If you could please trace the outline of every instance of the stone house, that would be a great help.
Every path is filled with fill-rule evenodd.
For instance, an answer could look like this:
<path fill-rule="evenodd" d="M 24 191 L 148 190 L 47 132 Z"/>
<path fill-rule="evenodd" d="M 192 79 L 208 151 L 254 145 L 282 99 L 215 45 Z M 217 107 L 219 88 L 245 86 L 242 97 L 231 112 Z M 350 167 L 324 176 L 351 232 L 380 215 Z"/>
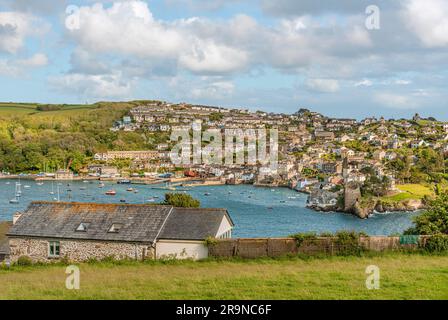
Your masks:
<path fill-rule="evenodd" d="M 227 211 L 223 209 L 176 208 L 169 206 L 77 203 L 61 202 L 33 202 L 13 225 L 7 234 L 9 238 L 10 259 L 13 263 L 21 256 L 28 256 L 34 261 L 49 262 L 64 259 L 77 262 L 110 257 L 117 259 L 133 259 L 138 260 L 163 258 L 168 257 L 182 259 L 186 258 L 201 259 L 208 257 L 208 249 L 204 241 L 207 237 L 220 238 L 230 238 L 234 225 Z"/>
<path fill-rule="evenodd" d="M 4 223 L 0 223 L 0 262 L 4 261 L 5 260 L 9 257 L 9 241 L 7 237 L 6 236 L 6 230 L 10 228 L 10 225 L 13 223 L 7 222 L 2 222 Z"/>

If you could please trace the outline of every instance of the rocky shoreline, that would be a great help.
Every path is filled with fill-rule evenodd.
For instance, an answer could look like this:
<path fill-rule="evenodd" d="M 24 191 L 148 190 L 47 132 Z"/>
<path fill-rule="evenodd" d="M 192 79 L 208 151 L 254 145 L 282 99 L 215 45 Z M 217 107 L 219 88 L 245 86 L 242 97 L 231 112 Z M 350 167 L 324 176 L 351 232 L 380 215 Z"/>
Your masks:
<path fill-rule="evenodd" d="M 330 205 L 324 206 L 320 205 L 312 204 L 307 205 L 307 208 L 311 209 L 318 212 L 338 212 L 352 214 L 357 216 L 362 219 L 367 219 L 371 215 L 375 213 L 382 213 L 405 212 L 414 212 L 426 209 L 426 204 L 421 200 L 408 200 L 399 202 L 391 203 L 385 203 L 379 199 L 368 204 L 362 204 L 358 202 L 350 209 L 346 210 L 338 205 Z"/>

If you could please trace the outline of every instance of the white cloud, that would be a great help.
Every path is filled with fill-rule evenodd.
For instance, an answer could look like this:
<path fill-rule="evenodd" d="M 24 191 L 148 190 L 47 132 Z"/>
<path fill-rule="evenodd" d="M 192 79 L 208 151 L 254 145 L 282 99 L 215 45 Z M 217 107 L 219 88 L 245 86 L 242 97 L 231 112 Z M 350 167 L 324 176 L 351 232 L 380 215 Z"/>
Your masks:
<path fill-rule="evenodd" d="M 111 8 L 104 8 L 102 4 L 98 3 L 90 7 L 80 7 L 80 28 L 71 31 L 72 36 L 80 46 L 89 51 L 96 52 L 106 52 L 130 54 L 146 58 L 175 56 L 182 48 L 184 41 L 180 34 L 168 26 L 157 21 L 155 21 L 146 3 L 139 1 L 129 1 L 125 2 L 114 2 Z"/>
<path fill-rule="evenodd" d="M 354 86 L 357 87 L 363 86 L 365 87 L 369 87 L 373 85 L 373 82 L 372 81 L 368 79 L 365 79 L 355 83 Z"/>
<path fill-rule="evenodd" d="M 407 95 L 404 95 L 392 93 L 378 93 L 374 96 L 374 100 L 384 106 L 396 109 L 414 109 L 419 106 L 418 105 L 416 100 L 412 98 Z"/>
<path fill-rule="evenodd" d="M 327 23 L 309 16 L 281 20 L 276 24 L 269 26 L 259 24 L 254 18 L 241 14 L 227 20 L 214 21 L 209 19 L 196 17 L 169 21 L 158 20 L 154 18 L 146 2 L 134 0 L 123 2 L 114 2 L 111 6 L 106 8 L 101 4 L 82 7 L 80 11 L 80 28 L 69 33 L 81 50 L 94 54 L 113 54 L 123 57 L 155 61 L 161 64 L 177 64 L 178 68 L 200 74 L 226 74 L 246 71 L 255 66 L 267 66 L 296 72 L 298 69 L 316 64 L 327 64 L 334 67 L 333 58 L 338 59 L 342 51 L 347 55 L 360 55 L 359 49 L 371 48 L 373 42 L 369 34 L 363 27 L 363 19 L 354 19 L 347 24 L 343 22 Z"/>
<path fill-rule="evenodd" d="M 42 67 L 47 65 L 48 63 L 48 59 L 46 55 L 42 53 L 37 53 L 29 58 L 20 60 L 17 61 L 18 64 L 23 67 Z"/>
<path fill-rule="evenodd" d="M 20 50 L 24 48 L 27 37 L 41 36 L 47 33 L 51 26 L 43 20 L 29 13 L 25 13 L 12 11 L 0 11 L 0 52 L 5 52 L 11 54 L 15 54 Z"/>
<path fill-rule="evenodd" d="M 12 77 L 17 76 L 18 72 L 19 74 L 19 68 L 18 70 L 17 66 L 13 65 L 8 61 L 4 59 L 1 59 L 0 62 L 0 75 L 2 75 Z"/>
<path fill-rule="evenodd" d="M 395 81 L 395 84 L 398 85 L 408 85 L 412 83 L 412 81 L 408 80 L 399 79 Z"/>
<path fill-rule="evenodd" d="M 406 20 L 408 26 L 417 36 L 426 47 L 443 47 L 448 46 L 448 2 L 445 0 L 410 0 L 406 2 L 406 8 L 404 12 L 404 17 Z"/>
<path fill-rule="evenodd" d="M 159 59 L 176 61 L 183 67 L 193 72 L 202 73 L 221 73 L 232 72 L 244 67 L 248 61 L 247 54 L 241 49 L 232 47 L 223 43 L 219 43 L 210 38 L 199 34 L 207 27 L 207 23 L 196 19 L 179 20 L 171 23 L 155 20 L 146 3 L 141 1 L 129 1 L 125 2 L 114 2 L 110 8 L 104 8 L 100 3 L 90 7 L 82 7 L 80 11 L 80 28 L 71 32 L 73 38 L 85 52 L 112 53 L 135 56 L 141 59 Z M 202 28 L 196 34 L 193 28 Z"/>
<path fill-rule="evenodd" d="M 27 75 L 36 68 L 44 67 L 48 64 L 48 60 L 45 54 L 37 53 L 32 56 L 28 58 L 20 59 L 0 59 L 0 75 L 3 75 L 11 77 L 21 77 Z"/>
<path fill-rule="evenodd" d="M 312 90 L 325 93 L 333 93 L 339 91 L 339 83 L 337 80 L 331 79 L 308 79 L 306 82 L 307 87 Z"/>
<path fill-rule="evenodd" d="M 221 99 L 228 96 L 232 95 L 235 89 L 235 87 L 233 83 L 229 81 L 219 81 L 204 85 L 201 87 L 196 87 L 192 89 L 191 94 L 191 98 L 196 99 Z"/>
<path fill-rule="evenodd" d="M 80 48 L 76 48 L 71 55 L 70 61 L 72 69 L 71 68 L 71 73 L 96 74 L 104 74 L 108 73 L 108 68 L 106 64 L 98 59 L 93 55 L 87 51 Z"/>
<path fill-rule="evenodd" d="M 180 55 L 179 60 L 180 64 L 189 70 L 199 73 L 223 73 L 232 72 L 240 70 L 246 66 L 248 62 L 248 55 L 243 51 L 226 46 L 216 44 L 212 42 L 197 41 L 196 45 L 192 47 L 189 52 Z"/>
<path fill-rule="evenodd" d="M 353 29 L 348 32 L 348 41 L 355 45 L 363 47 L 369 47 L 373 45 L 370 35 L 367 29 L 363 28 L 359 26 L 355 26 Z"/>
<path fill-rule="evenodd" d="M 129 96 L 132 91 L 132 87 L 131 82 L 123 79 L 120 73 L 117 73 L 109 75 L 95 75 L 73 74 L 69 74 L 51 78 L 49 81 L 54 89 L 83 97 L 99 99 L 104 98 L 125 98 Z"/>

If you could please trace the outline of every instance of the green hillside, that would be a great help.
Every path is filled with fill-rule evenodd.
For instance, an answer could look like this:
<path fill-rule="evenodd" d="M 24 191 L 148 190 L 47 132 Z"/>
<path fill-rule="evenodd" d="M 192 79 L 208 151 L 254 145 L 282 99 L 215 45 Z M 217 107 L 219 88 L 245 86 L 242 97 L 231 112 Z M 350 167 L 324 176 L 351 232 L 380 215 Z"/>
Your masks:
<path fill-rule="evenodd" d="M 23 103 L 0 103 L 0 170 L 11 172 L 39 172 L 45 169 L 54 170 L 66 166 L 68 162 L 72 161 L 71 169 L 77 171 L 88 163 L 94 153 L 108 150 L 145 149 L 145 140 L 140 134 L 131 132 L 113 132 L 109 130 L 113 123 L 128 113 L 130 109 L 142 102 L 101 102 L 90 105 L 54 105 Z"/>

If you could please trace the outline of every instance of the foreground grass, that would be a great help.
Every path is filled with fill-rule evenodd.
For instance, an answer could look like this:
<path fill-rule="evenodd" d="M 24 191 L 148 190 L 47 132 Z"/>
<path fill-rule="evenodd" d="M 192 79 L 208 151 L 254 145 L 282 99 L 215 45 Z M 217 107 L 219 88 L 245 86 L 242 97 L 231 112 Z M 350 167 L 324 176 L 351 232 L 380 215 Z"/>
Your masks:
<path fill-rule="evenodd" d="M 49 266 L 15 267 L 11 270 L 0 270 L 0 299 L 448 299 L 448 256 L 428 256 L 416 254 L 388 254 L 388 255 L 368 257 L 334 257 L 306 259 L 294 258 L 249 260 L 243 261 L 239 260 L 192 262 L 153 262 L 145 263 L 127 262 L 120 264 L 108 263 L 80 264 L 81 289 L 72 291 L 65 288 L 65 267 L 59 265 Z M 366 267 L 373 264 L 380 268 L 381 284 L 380 290 L 367 290 L 365 284 L 366 276 L 365 271 Z"/>

